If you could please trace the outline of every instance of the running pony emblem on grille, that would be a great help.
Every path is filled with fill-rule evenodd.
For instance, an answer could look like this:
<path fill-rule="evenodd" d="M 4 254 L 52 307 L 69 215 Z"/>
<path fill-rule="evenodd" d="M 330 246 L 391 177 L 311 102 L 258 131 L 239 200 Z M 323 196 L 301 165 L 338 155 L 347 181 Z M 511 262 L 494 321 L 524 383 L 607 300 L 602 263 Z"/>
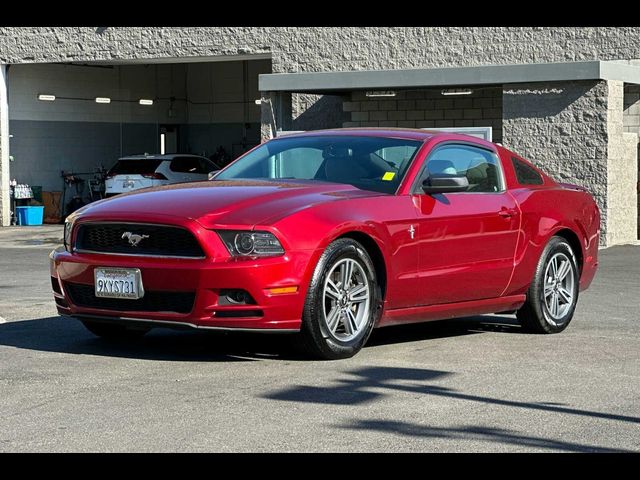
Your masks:
<path fill-rule="evenodd" d="M 124 239 L 128 239 L 129 244 L 134 247 L 138 246 L 139 243 L 143 240 L 150 237 L 148 236 L 150 235 L 142 235 L 134 234 L 128 231 L 123 233 L 121 238 Z"/>

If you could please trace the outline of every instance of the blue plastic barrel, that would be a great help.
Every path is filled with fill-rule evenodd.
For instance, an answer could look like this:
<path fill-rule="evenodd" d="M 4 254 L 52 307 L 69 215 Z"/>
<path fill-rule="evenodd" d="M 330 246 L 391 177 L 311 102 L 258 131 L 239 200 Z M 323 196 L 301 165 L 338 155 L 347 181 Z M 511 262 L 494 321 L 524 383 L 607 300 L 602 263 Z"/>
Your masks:
<path fill-rule="evenodd" d="M 16 210 L 18 225 L 24 226 L 31 225 L 43 225 L 44 206 L 17 206 Z"/>

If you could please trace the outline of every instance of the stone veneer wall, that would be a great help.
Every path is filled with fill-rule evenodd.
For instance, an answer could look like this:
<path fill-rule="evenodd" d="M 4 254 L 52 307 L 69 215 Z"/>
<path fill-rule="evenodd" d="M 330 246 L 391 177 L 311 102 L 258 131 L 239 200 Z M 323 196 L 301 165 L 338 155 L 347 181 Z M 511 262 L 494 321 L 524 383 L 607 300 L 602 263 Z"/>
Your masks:
<path fill-rule="evenodd" d="M 343 109 L 350 115 L 350 119 L 342 123 L 342 127 L 394 127 L 409 128 L 470 127 L 474 126 L 493 127 L 493 142 L 502 142 L 502 89 L 498 87 L 473 89 L 473 94 L 461 96 L 443 96 L 440 89 L 426 89 L 397 91 L 395 97 L 367 97 L 364 91 L 352 92 L 351 98 L 343 103 Z"/>
<path fill-rule="evenodd" d="M 594 196 L 600 208 L 602 217 L 601 244 L 609 244 L 635 240 L 636 199 L 630 195 L 629 183 L 636 180 L 635 148 L 632 137 L 623 134 L 622 116 L 623 87 L 621 82 L 592 81 L 525 84 L 503 87 L 503 144 L 539 165 L 557 179 L 586 187 Z"/>
<path fill-rule="evenodd" d="M 640 59 L 640 30 L 636 27 L 0 27 L 0 64 L 134 60 L 150 60 L 168 58 L 269 54 L 272 58 L 273 72 L 303 72 L 443 67 L 501 64 L 513 64 L 594 60 L 625 60 Z M 578 142 L 553 143 L 560 137 L 549 140 L 556 147 L 576 151 L 577 158 L 563 155 L 563 162 L 549 162 L 569 177 L 570 163 L 576 161 L 576 169 L 587 168 L 584 175 L 589 183 L 593 179 L 594 169 L 602 169 L 599 161 L 586 163 L 581 149 L 602 147 L 585 147 Z M 1 204 L 9 185 L 0 168 L 0 210 L 7 216 L 7 205 Z M 296 110 L 295 104 L 303 108 L 303 100 L 294 102 L 294 118 L 302 117 L 304 112 Z M 599 190 L 598 201 L 606 203 L 606 194 Z M 0 151 L 6 148 L 7 139 L 0 139 Z M 526 144 L 509 134 L 508 138 L 516 143 Z M 309 118 L 302 118 L 299 123 L 308 126 Z M 263 118 L 269 117 L 263 105 Z M 578 121 L 579 128 L 586 128 L 582 121 Z M 319 100 L 307 104 L 319 105 Z M 263 137 L 267 127 L 263 124 Z M 606 158 L 598 151 L 599 158 Z"/>
<path fill-rule="evenodd" d="M 640 29 L 635 27 L 553 27 L 0 27 L 0 63 L 47 62 L 62 62 L 96 60 L 141 59 L 149 58 L 257 54 L 273 54 L 273 72 L 324 71 L 440 67 L 495 64 L 557 62 L 589 60 L 640 59 Z"/>

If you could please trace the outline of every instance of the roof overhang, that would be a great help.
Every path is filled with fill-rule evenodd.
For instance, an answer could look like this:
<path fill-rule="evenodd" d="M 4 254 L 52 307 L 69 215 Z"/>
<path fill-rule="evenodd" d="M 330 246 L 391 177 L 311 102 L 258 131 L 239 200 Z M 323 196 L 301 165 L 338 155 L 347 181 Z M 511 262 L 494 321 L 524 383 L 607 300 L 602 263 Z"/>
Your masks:
<path fill-rule="evenodd" d="M 640 84 L 640 66 L 616 61 L 586 61 L 580 62 L 545 63 L 535 64 L 499 65 L 421 69 L 413 69 L 303 73 L 283 73 L 263 74 L 259 76 L 259 90 L 276 92 L 339 93 L 357 90 L 394 89 L 513 84 L 535 82 L 553 82 L 587 80 L 617 80 L 629 83 Z"/>

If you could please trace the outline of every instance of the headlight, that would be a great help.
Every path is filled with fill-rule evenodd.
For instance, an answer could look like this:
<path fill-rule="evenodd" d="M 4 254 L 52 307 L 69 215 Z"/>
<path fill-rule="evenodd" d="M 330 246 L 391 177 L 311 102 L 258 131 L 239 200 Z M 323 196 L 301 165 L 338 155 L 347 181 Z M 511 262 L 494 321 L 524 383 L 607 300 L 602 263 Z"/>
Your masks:
<path fill-rule="evenodd" d="M 71 244 L 71 233 L 73 225 L 73 222 L 69 221 L 70 220 L 65 220 L 64 229 L 64 246 L 66 251 L 70 252 L 72 251 Z"/>
<path fill-rule="evenodd" d="M 275 236 L 269 232 L 253 231 L 218 231 L 218 233 L 229 252 L 233 256 L 260 257 L 275 256 L 282 255 L 284 251 L 283 247 Z"/>

